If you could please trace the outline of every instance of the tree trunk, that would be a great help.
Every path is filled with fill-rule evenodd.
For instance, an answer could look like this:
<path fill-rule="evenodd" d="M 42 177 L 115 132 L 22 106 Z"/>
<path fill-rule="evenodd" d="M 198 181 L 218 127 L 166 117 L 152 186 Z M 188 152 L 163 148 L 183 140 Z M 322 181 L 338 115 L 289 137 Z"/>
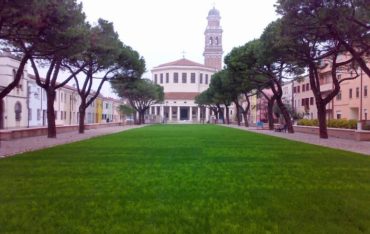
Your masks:
<path fill-rule="evenodd" d="M 137 119 L 137 124 L 140 125 L 141 125 L 141 111 L 138 111 L 137 114 L 138 114 Z"/>
<path fill-rule="evenodd" d="M 229 107 L 227 106 L 225 106 L 225 110 L 226 114 L 225 112 L 226 118 L 226 124 L 228 124 L 229 126 L 230 122 L 229 109 Z"/>
<path fill-rule="evenodd" d="M 48 133 L 47 137 L 50 138 L 56 138 L 56 126 L 55 119 L 54 102 L 56 94 L 55 90 L 46 90 L 47 96 L 47 115 L 48 129 Z"/>
<path fill-rule="evenodd" d="M 141 123 L 144 124 L 145 124 L 145 110 L 144 110 L 141 115 Z"/>
<path fill-rule="evenodd" d="M 244 125 L 245 127 L 249 127 L 248 118 L 248 111 L 244 110 L 246 111 L 243 111 L 242 113 L 244 120 Z"/>
<path fill-rule="evenodd" d="M 281 98 L 279 98 L 275 101 L 277 101 L 277 104 L 284 118 L 287 129 L 289 133 L 294 133 L 294 130 L 292 124 L 291 118 L 289 113 L 286 107 L 282 101 Z"/>
<path fill-rule="evenodd" d="M 145 123 L 144 119 L 144 115 L 145 111 L 141 110 L 139 112 L 139 125 L 144 124 Z"/>
<path fill-rule="evenodd" d="M 14 80 L 1 90 L 0 94 L 0 98 L 1 100 L 9 94 L 20 82 L 23 76 L 24 69 L 30 56 L 27 54 L 25 54 L 22 58 L 21 60 L 18 68 L 15 75 Z"/>
<path fill-rule="evenodd" d="M 241 125 L 240 114 L 240 106 L 238 100 L 235 100 L 234 102 L 236 106 L 236 109 L 237 121 L 239 127 Z"/>
<path fill-rule="evenodd" d="M 319 134 L 320 138 L 327 139 L 328 137 L 327 127 L 326 122 L 326 107 L 325 103 L 321 100 L 317 100 L 316 102 L 318 114 L 319 128 Z"/>
<path fill-rule="evenodd" d="M 274 96 L 272 97 L 268 100 L 268 116 L 269 130 L 274 130 L 274 125 L 273 108 L 275 100 L 275 97 Z"/>
<path fill-rule="evenodd" d="M 247 105 L 243 112 L 242 112 L 243 114 L 245 127 L 249 127 L 249 122 L 248 115 L 250 108 L 250 100 L 248 94 L 245 94 L 245 98 L 247 103 Z"/>
<path fill-rule="evenodd" d="M 84 133 L 85 127 L 85 123 L 84 125 L 85 121 L 86 109 L 84 108 L 85 106 L 82 102 L 79 108 L 79 133 L 82 134 Z"/>
<path fill-rule="evenodd" d="M 222 119 L 222 123 L 225 124 L 225 120 L 224 113 L 221 107 L 219 105 L 217 106 L 218 112 L 216 115 L 216 116 L 220 116 Z M 219 118 L 220 117 L 217 117 L 217 121 Z"/>

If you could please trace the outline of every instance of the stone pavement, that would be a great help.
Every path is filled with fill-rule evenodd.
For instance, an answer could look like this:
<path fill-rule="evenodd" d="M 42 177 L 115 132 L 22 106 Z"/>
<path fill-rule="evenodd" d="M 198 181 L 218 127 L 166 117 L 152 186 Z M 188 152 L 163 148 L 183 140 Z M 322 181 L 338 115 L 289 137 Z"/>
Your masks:
<path fill-rule="evenodd" d="M 45 136 L 40 136 L 32 137 L 17 139 L 9 141 L 0 141 L 0 158 L 2 158 L 14 155 L 25 152 L 52 147 L 53 146 L 69 143 L 83 140 L 103 135 L 111 134 L 124 131 L 135 128 L 141 127 L 146 125 L 137 126 L 139 125 L 127 125 L 125 126 L 111 127 L 96 129 L 86 130 L 84 134 L 80 134 L 77 132 L 73 132 L 63 133 L 57 134 L 57 138 L 48 138 Z"/>
<path fill-rule="evenodd" d="M 370 156 L 370 141 L 359 141 L 336 138 L 322 139 L 317 135 L 302 133 L 297 133 L 291 134 L 283 132 L 276 132 L 269 130 L 261 130 L 251 127 L 252 128 L 247 128 L 243 126 L 231 125 L 221 125 L 225 126 L 253 132 L 274 136 L 291 140 L 296 141 L 317 145 L 323 146 L 331 148 L 354 152 L 364 154 Z"/>

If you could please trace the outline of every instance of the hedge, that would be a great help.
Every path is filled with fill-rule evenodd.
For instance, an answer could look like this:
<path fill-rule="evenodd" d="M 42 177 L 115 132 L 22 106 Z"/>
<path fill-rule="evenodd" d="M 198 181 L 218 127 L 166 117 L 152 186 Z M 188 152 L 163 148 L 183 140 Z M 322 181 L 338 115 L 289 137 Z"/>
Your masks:
<path fill-rule="evenodd" d="M 354 119 L 349 120 L 345 119 L 332 119 L 327 121 L 327 127 L 334 128 L 357 129 L 357 123 L 358 121 Z M 298 125 L 307 126 L 318 126 L 318 120 L 316 119 L 302 119 L 297 122 Z"/>

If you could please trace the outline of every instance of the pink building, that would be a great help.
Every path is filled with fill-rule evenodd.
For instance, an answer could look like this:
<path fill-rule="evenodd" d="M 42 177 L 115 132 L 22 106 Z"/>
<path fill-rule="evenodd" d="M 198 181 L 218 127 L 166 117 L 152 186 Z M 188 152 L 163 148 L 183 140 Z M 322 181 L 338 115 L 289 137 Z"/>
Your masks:
<path fill-rule="evenodd" d="M 355 119 L 359 121 L 367 121 L 369 117 L 368 112 L 370 109 L 370 99 L 368 91 L 370 84 L 370 78 L 359 68 L 357 69 L 358 75 L 360 76 L 352 80 L 348 80 L 341 83 L 341 90 L 337 96 L 327 105 L 327 119 Z M 304 117 L 310 119 L 317 119 L 317 110 L 314 96 L 311 89 L 308 76 L 299 81 L 294 81 L 293 86 L 293 106 L 296 112 L 304 114 Z M 320 72 L 320 87 L 323 97 L 333 89 L 333 84 L 331 74 L 331 68 L 328 62 Z M 337 77 L 340 80 L 346 78 L 355 76 L 356 72 L 350 70 L 348 71 L 338 72 Z"/>

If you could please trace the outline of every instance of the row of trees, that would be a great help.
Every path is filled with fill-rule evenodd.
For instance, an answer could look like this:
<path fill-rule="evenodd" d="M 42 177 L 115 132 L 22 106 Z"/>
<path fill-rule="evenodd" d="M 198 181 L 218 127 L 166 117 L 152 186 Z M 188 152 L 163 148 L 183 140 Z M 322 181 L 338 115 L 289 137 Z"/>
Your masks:
<path fill-rule="evenodd" d="M 56 90 L 62 87 L 72 80 L 75 82 L 81 101 L 79 108 L 79 132 L 83 134 L 86 108 L 94 101 L 106 81 L 140 79 L 145 70 L 145 61 L 135 50 L 121 42 L 118 35 L 114 29 L 113 23 L 100 19 L 92 25 L 86 21 L 82 8 L 82 3 L 78 4 L 75 0 L 0 0 L 0 33 L 1 49 L 10 51 L 20 59 L 20 64 L 16 72 L 15 79 L 6 86 L 0 93 L 0 104 L 5 96 L 9 94 L 20 82 L 25 66 L 29 61 L 35 74 L 37 84 L 47 93 L 47 107 L 48 137 L 52 138 L 56 137 L 54 102 L 56 95 Z M 41 67 L 47 70 L 45 77 L 41 77 L 39 68 Z M 92 89 L 93 85 L 97 85 L 98 89 L 94 93 Z M 62 78 L 61 72 L 67 73 L 67 77 Z"/>
<path fill-rule="evenodd" d="M 247 114 L 250 106 L 248 98 L 258 92 L 268 99 L 269 125 L 273 129 L 272 117 L 274 102 L 278 106 L 290 133 L 294 132 L 291 119 L 291 115 L 282 100 L 282 86 L 285 81 L 296 79 L 300 79 L 302 75 L 308 74 L 310 85 L 316 101 L 321 138 L 328 138 L 326 120 L 326 105 L 340 92 L 340 84 L 347 80 L 355 79 L 359 76 L 358 72 L 360 68 L 370 77 L 370 71 L 368 60 L 370 56 L 370 5 L 368 0 L 345 0 L 341 1 L 329 0 L 310 1 L 292 0 L 278 0 L 276 6 L 277 11 L 282 17 L 268 25 L 259 39 L 249 41 L 244 45 L 233 49 L 225 58 L 225 69 L 215 74 L 211 81 L 210 88 L 197 98 L 198 105 L 216 106 L 222 104 L 227 108 L 232 101 L 236 105 L 238 122 L 240 125 L 239 112 L 242 111 L 247 126 Z M 333 88 L 329 93 L 320 91 L 320 71 L 325 64 L 330 66 Z M 273 96 L 269 97 L 262 91 L 266 88 L 272 90 Z M 246 101 L 247 105 L 244 109 L 239 101 Z"/>

